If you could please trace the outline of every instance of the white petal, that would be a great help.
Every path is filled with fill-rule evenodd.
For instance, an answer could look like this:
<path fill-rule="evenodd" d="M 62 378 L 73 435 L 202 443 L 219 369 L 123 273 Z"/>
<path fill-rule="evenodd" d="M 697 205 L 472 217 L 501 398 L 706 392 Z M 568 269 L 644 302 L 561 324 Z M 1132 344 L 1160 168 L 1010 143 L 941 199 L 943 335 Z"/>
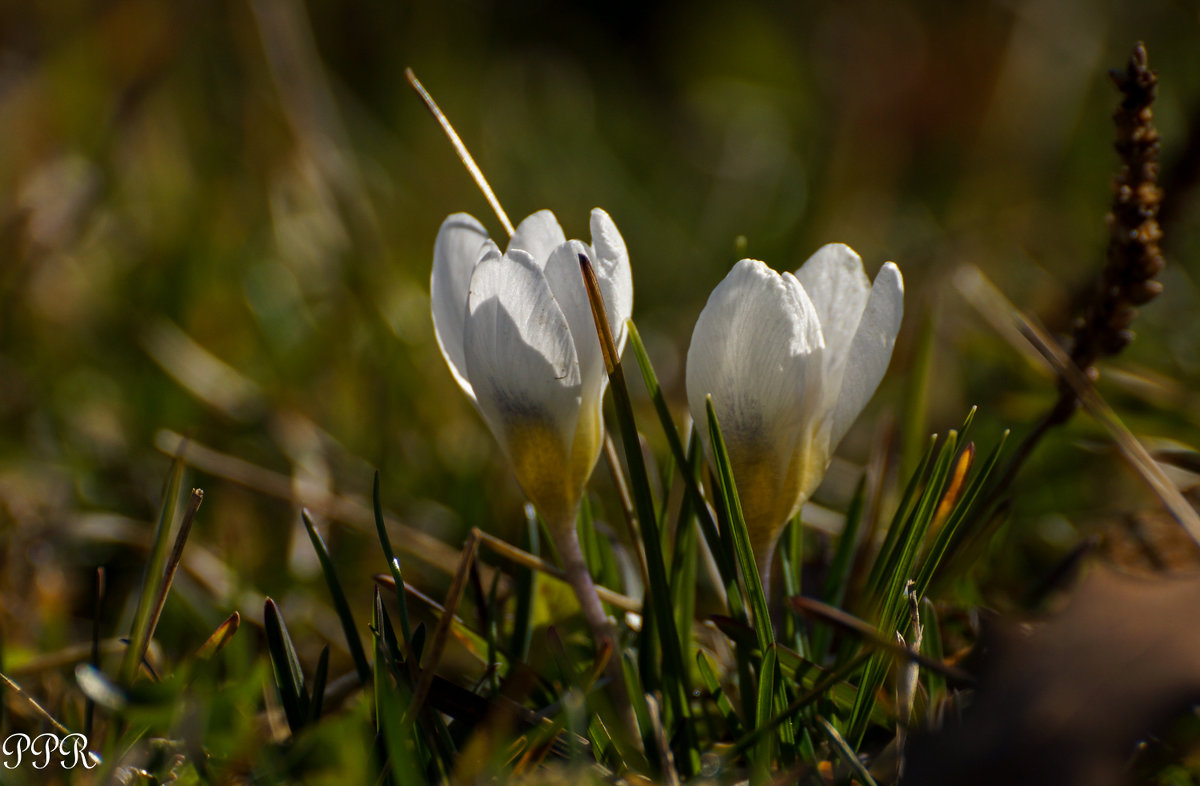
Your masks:
<path fill-rule="evenodd" d="M 552 212 L 548 210 L 541 210 L 525 218 L 517 227 L 509 243 L 508 249 L 511 251 L 517 249 L 527 252 L 540 269 L 544 267 L 552 251 L 566 241 L 564 233 Z"/>
<path fill-rule="evenodd" d="M 595 253 L 593 260 L 606 308 L 608 319 L 619 353 L 623 351 L 627 333 L 625 322 L 632 315 L 633 297 L 633 288 L 631 272 L 626 245 L 615 224 L 604 210 L 595 207 L 591 213 L 590 223 L 592 242 Z"/>
<path fill-rule="evenodd" d="M 579 255 L 586 255 L 595 266 L 594 256 L 590 248 L 578 240 L 572 240 L 561 245 L 551 253 L 545 268 L 545 275 L 551 290 L 566 319 L 578 358 L 584 403 L 597 402 L 602 395 L 607 378 L 595 325 L 580 268 Z"/>
<path fill-rule="evenodd" d="M 475 398 L 466 370 L 463 347 L 463 327 L 467 311 L 468 290 L 472 272 L 489 246 L 499 256 L 482 225 L 469 214 L 457 213 L 450 216 L 443 222 L 436 239 L 430 285 L 432 314 L 436 338 L 453 375 L 468 396 Z"/>
<path fill-rule="evenodd" d="M 886 372 L 903 315 L 903 279 L 896 265 L 889 261 L 882 268 L 876 278 L 857 330 L 849 347 L 834 414 L 831 447 L 835 448 L 872 396 Z"/>
<path fill-rule="evenodd" d="M 802 439 L 825 414 L 821 389 L 824 346 L 816 312 L 805 291 L 790 274 L 780 275 L 761 262 L 742 259 L 713 292 L 696 323 L 687 359 L 686 380 L 689 404 L 701 434 L 707 438 L 705 396 L 711 395 L 730 456 L 747 520 L 756 549 L 765 548 L 784 518 L 793 510 L 806 483 L 808 456 L 797 457 L 797 448 L 806 448 L 808 440 Z"/>
<path fill-rule="evenodd" d="M 561 456 L 544 455 L 546 461 L 568 458 L 579 413 L 580 369 L 566 318 L 556 302 L 542 270 L 527 253 L 517 249 L 500 258 L 486 258 L 476 268 L 471 280 L 464 340 L 466 366 L 480 411 L 512 462 L 526 492 L 538 503 L 524 468 L 529 461 L 542 461 L 542 457 L 517 455 L 521 445 L 528 444 L 525 434 L 549 435 L 553 444 L 561 449 Z"/>
<path fill-rule="evenodd" d="M 558 247 L 551 255 L 546 265 L 545 273 L 551 289 L 567 320 L 578 357 L 581 381 L 579 418 L 571 458 L 571 472 L 576 484 L 582 487 L 586 482 L 599 456 L 603 431 L 602 401 L 608 378 L 594 320 L 584 284 L 579 259 L 583 254 L 596 266 L 593 250 L 578 240 L 572 240 Z"/>
<path fill-rule="evenodd" d="M 861 259 L 857 253 L 843 243 L 826 244 L 809 258 L 795 274 L 807 292 L 817 312 L 827 350 L 827 367 L 833 380 L 839 376 L 850 344 L 856 332 L 871 290 L 871 284 L 865 273 Z"/>

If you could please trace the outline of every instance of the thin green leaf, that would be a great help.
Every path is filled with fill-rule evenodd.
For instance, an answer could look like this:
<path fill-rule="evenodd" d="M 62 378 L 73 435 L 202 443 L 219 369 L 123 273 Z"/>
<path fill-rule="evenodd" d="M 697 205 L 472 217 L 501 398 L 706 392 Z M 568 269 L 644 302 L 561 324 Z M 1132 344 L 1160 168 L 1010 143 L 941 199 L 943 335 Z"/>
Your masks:
<path fill-rule="evenodd" d="M 632 348 L 641 371 L 645 386 L 653 403 L 667 440 L 674 461 L 680 467 L 688 494 L 697 516 L 700 527 L 708 542 L 723 580 L 736 586 L 736 565 L 730 552 L 717 548 L 720 538 L 697 481 L 697 470 L 689 472 L 683 468 L 700 466 L 692 458 L 698 443 L 693 439 L 685 452 L 682 440 L 672 418 L 662 390 L 636 327 L 632 320 L 627 320 L 628 333 L 627 344 Z M 737 612 L 730 608 L 730 613 L 737 617 Z"/>
<path fill-rule="evenodd" d="M 975 511 L 975 505 L 987 484 L 997 464 L 1010 432 L 1005 430 L 1000 439 L 977 472 L 953 510 L 949 518 L 935 537 L 918 575 L 916 588 L 919 595 L 925 595 L 939 568 L 949 555 L 952 559 L 958 548 L 970 533 L 963 529 L 963 525 L 973 514 L 978 518 L 987 511 Z"/>
<path fill-rule="evenodd" d="M 311 696 L 310 723 L 316 724 L 320 719 L 328 674 L 329 658 L 330 653 L 329 646 L 325 645 L 322 649 L 314 676 Z"/>
<path fill-rule="evenodd" d="M 777 655 L 775 646 L 770 646 L 765 651 L 761 666 L 756 702 L 755 728 L 767 725 L 772 715 L 775 693 L 775 681 L 777 673 Z M 751 763 L 751 783 L 760 783 L 766 781 L 773 758 L 772 748 L 777 739 L 774 735 L 766 735 L 760 739 Z"/>
<path fill-rule="evenodd" d="M 425 765 L 434 763 L 426 748 L 415 734 L 413 725 L 403 721 L 404 709 L 411 700 L 411 692 L 402 684 L 392 679 L 387 666 L 390 648 L 380 633 L 385 624 L 381 615 L 383 605 L 377 604 L 373 629 L 377 632 L 375 636 L 374 688 L 376 725 L 387 757 L 384 766 L 391 768 L 391 781 L 399 785 L 428 783 Z"/>
<path fill-rule="evenodd" d="M 401 631 L 406 644 L 411 641 L 411 628 L 407 605 L 407 595 L 404 585 L 400 562 L 395 556 L 386 527 L 381 503 L 380 474 L 376 469 L 373 479 L 373 489 L 372 494 L 374 519 L 378 537 L 390 571 L 395 583 L 395 590 L 400 616 Z"/>
<path fill-rule="evenodd" d="M 766 723 L 750 731 L 739 739 L 724 753 L 723 758 L 727 761 L 732 761 L 751 747 L 764 735 L 769 733 L 783 724 L 796 718 L 816 702 L 826 698 L 833 686 L 847 679 L 866 663 L 871 655 L 871 650 L 865 649 L 858 652 L 836 668 L 828 672 L 804 694 L 796 698 L 781 712 L 777 713 Z"/>
<path fill-rule="evenodd" d="M 911 512 L 901 521 L 899 511 L 890 528 L 899 533 L 894 539 L 889 536 L 893 548 L 887 553 L 881 551 L 877 558 L 876 568 L 883 564 L 879 574 L 883 588 L 874 600 L 873 609 L 868 617 L 878 621 L 880 636 L 890 642 L 896 632 L 907 635 L 904 587 L 913 574 L 915 563 L 946 487 L 948 476 L 955 459 L 959 433 L 951 430 L 939 450 L 928 479 Z M 872 658 L 865 670 L 857 701 L 846 728 L 848 738 L 857 744 L 865 733 L 877 689 L 882 686 L 892 662 L 891 655 L 880 653 Z M 975 411 L 973 408 L 964 422 L 964 430 L 970 427 Z"/>
<path fill-rule="evenodd" d="M 726 725 L 728 732 L 736 738 L 744 733 L 743 726 L 728 696 L 721 685 L 710 659 L 704 651 L 697 651 L 696 660 L 702 682 L 714 702 Z"/>
<path fill-rule="evenodd" d="M 783 682 L 778 679 L 776 659 L 773 652 L 774 634 L 766 598 L 755 561 L 737 493 L 729 457 L 710 395 L 706 400 L 707 417 L 714 462 L 722 495 L 722 505 L 732 533 L 744 584 L 753 614 L 755 633 L 764 658 L 759 674 L 760 683 L 758 691 L 761 697 L 764 682 L 768 683 L 769 692 L 773 697 L 770 704 L 776 712 L 782 712 L 788 704 Z M 789 751 L 795 740 L 791 723 L 785 723 L 779 727 L 781 751 Z"/>
<path fill-rule="evenodd" d="M 360 679 L 365 686 L 371 678 L 371 668 L 367 660 L 350 607 L 343 590 L 331 557 L 321 536 L 306 509 L 302 509 L 301 516 L 319 561 L 347 642 L 348 648 Z"/>
<path fill-rule="evenodd" d="M 804 534 L 800 514 L 798 513 L 787 524 L 781 540 L 781 546 L 778 550 L 781 573 L 784 583 L 785 594 L 789 597 L 800 595 L 802 591 L 803 546 Z M 807 655 L 810 651 L 809 637 L 798 623 L 796 616 L 788 613 L 783 622 L 784 626 L 783 640 L 792 641 L 800 654 Z"/>
<path fill-rule="evenodd" d="M 666 698 L 667 722 L 681 724 L 682 768 L 687 776 L 699 770 L 700 758 L 694 728 L 690 718 L 689 698 L 691 694 L 689 672 L 683 660 L 681 647 L 670 602 L 670 585 L 667 577 L 655 506 L 628 389 L 620 359 L 613 341 L 597 279 L 587 257 L 580 254 L 580 264 L 605 362 L 618 423 L 646 559 L 649 582 L 647 590 L 663 653 L 662 675 Z"/>
<path fill-rule="evenodd" d="M 264 622 L 268 651 L 273 668 L 275 684 L 291 731 L 294 735 L 303 728 L 309 716 L 309 699 L 300 662 L 280 610 L 271 598 L 266 598 L 264 610 Z"/>
<path fill-rule="evenodd" d="M 153 541 L 143 579 L 129 639 L 129 645 L 123 657 L 118 673 L 120 684 L 129 685 L 134 679 L 150 636 L 151 622 L 160 581 L 164 574 L 170 546 L 170 534 L 174 520 L 184 470 L 183 451 L 187 445 L 182 445 L 174 457 L 163 488 L 163 495 Z"/>
<path fill-rule="evenodd" d="M 818 722 L 824 731 L 833 748 L 854 773 L 863 786 L 877 786 L 876 782 L 852 748 L 832 724 L 824 718 L 818 717 Z"/>
<path fill-rule="evenodd" d="M 715 468 L 722 495 L 722 505 L 730 526 L 735 551 L 753 616 L 753 625 L 760 648 L 764 654 L 774 639 L 767 602 L 755 561 L 737 493 L 727 449 L 720 430 L 720 426 L 710 396 L 706 401 L 709 432 Z"/>

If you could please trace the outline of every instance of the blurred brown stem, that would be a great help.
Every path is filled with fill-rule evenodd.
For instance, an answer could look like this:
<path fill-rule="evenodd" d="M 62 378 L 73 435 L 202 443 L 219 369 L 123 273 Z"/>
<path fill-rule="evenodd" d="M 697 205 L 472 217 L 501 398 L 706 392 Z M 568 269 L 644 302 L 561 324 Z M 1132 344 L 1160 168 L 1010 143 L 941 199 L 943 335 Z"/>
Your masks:
<path fill-rule="evenodd" d="M 1139 42 L 1134 48 L 1124 71 L 1113 70 L 1110 75 L 1123 96 L 1113 117 L 1116 128 L 1115 147 L 1122 163 L 1113 183 L 1113 204 L 1105 219 L 1110 232 L 1105 264 L 1092 294 L 1075 323 L 1069 355 L 1072 365 L 1093 383 L 1098 376 L 1094 364 L 1101 358 L 1118 354 L 1134 337 L 1129 328 L 1136 315 L 1136 307 L 1147 303 L 1161 292 L 1161 284 L 1154 278 L 1165 264 L 1158 244 L 1163 234 L 1156 219 L 1163 194 L 1157 184 L 1159 137 L 1153 122 L 1152 107 L 1157 91 L 1157 75 L 1148 68 L 1145 46 Z M 980 508 L 985 514 L 1003 496 L 1038 443 L 1050 430 L 1067 422 L 1080 404 L 1076 387 L 1060 375 L 1057 400 L 1022 441 L 986 495 Z"/>

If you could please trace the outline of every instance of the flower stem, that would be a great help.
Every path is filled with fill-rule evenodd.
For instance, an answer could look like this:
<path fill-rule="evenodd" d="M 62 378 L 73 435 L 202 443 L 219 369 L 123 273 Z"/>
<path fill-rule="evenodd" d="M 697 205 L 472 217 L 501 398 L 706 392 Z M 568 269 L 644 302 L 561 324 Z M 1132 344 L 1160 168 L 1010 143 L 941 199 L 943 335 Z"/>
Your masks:
<path fill-rule="evenodd" d="M 598 653 L 608 649 L 609 655 L 605 668 L 610 681 L 609 697 L 628 729 L 637 730 L 636 719 L 625 679 L 621 654 L 614 627 L 603 607 L 585 560 L 573 521 L 554 523 L 550 528 L 561 560 L 565 579 L 577 596 L 585 619 L 591 629 Z"/>

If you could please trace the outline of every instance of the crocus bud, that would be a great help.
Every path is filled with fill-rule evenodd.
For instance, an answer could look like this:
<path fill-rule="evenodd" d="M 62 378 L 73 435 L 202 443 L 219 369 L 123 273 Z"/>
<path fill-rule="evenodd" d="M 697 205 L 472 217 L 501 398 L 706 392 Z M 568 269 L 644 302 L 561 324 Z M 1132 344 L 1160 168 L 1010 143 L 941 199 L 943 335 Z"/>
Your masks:
<path fill-rule="evenodd" d="M 582 492 L 598 458 L 603 438 L 601 402 L 608 379 L 579 266 L 579 254 L 586 255 L 596 271 L 618 348 L 623 348 L 633 295 L 627 251 L 617 228 L 605 211 L 596 208 L 591 215 L 592 245 L 567 240 L 552 212 L 543 210 L 528 217 L 517 227 L 503 255 L 479 222 L 467 214 L 453 214 L 445 220 L 436 239 L 431 285 L 433 323 L 439 344 L 454 377 L 479 410 L 511 464 L 523 490 L 552 528 L 572 527 Z"/>
<path fill-rule="evenodd" d="M 844 244 L 829 244 L 820 249 L 794 274 L 779 274 L 758 260 L 742 259 L 712 293 L 695 326 L 687 359 L 686 384 L 692 417 L 700 424 L 707 422 L 705 399 L 710 395 L 727 447 L 740 502 L 758 567 L 766 585 L 772 553 L 782 527 L 819 485 L 838 444 L 873 394 L 886 371 L 903 313 L 903 281 L 898 267 L 886 262 L 872 286 L 856 253 Z M 707 428 L 698 429 L 707 443 Z"/>

